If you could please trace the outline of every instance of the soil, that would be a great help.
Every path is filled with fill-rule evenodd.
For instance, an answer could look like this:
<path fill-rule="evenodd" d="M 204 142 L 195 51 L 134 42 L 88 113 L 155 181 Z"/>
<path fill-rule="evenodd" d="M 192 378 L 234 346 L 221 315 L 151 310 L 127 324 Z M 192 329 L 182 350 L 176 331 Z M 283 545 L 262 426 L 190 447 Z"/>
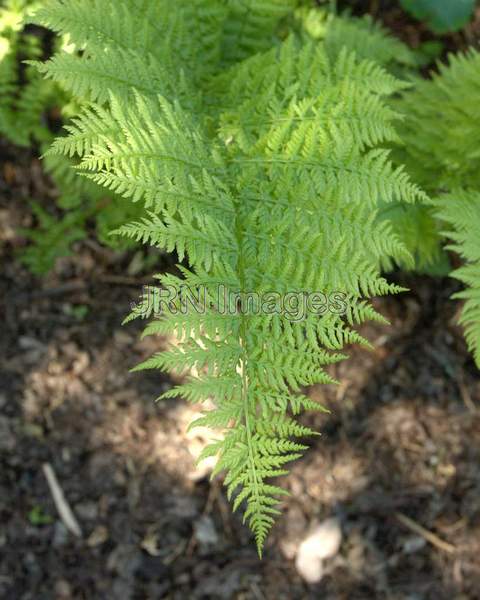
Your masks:
<path fill-rule="evenodd" d="M 457 287 L 451 281 L 412 276 L 398 280 L 412 291 L 376 303 L 392 325 L 368 325 L 364 330 L 375 350 L 351 349 L 351 358 L 332 371 L 342 383 L 339 387 L 317 386 L 308 392 L 330 409 L 331 414 L 305 415 L 303 421 L 323 433 L 280 484 L 293 493 L 284 503 L 283 514 L 270 536 L 263 561 L 259 560 L 249 534 L 238 515 L 232 515 L 219 479 L 209 481 L 209 468 L 195 466 L 195 459 L 206 443 L 207 433 L 200 429 L 187 433 L 187 426 L 199 409 L 180 400 L 153 402 L 176 382 L 157 372 L 129 373 L 129 369 L 161 347 L 163 340 L 139 337 L 143 323 L 120 324 L 151 274 L 127 276 L 133 255 L 112 252 L 90 239 L 75 246 L 75 256 L 60 261 L 48 278 L 36 279 L 18 263 L 17 253 L 24 243 L 17 228 L 33 225 L 28 201 L 34 197 L 48 206 L 54 194 L 32 150 L 20 150 L 0 141 L 0 496 L 0 599 L 11 600 L 115 600 L 200 599 L 455 600 L 480 598 L 480 377 L 466 349 L 457 321 L 458 305 L 448 299 Z M 295 569 L 294 550 L 313 524 L 333 516 L 341 522 L 342 542 L 339 552 L 325 563 L 325 575 L 318 584 L 306 585 Z M 43 467 L 49 463 L 82 530 L 79 536 L 70 533 L 59 515 Z"/>

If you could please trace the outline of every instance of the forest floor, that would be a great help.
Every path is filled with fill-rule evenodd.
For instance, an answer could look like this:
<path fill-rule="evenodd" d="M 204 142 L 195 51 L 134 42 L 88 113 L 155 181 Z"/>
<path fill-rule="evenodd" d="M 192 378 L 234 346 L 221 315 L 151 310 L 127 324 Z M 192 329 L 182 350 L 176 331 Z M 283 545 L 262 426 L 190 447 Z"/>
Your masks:
<path fill-rule="evenodd" d="M 457 600 L 480 598 L 480 378 L 464 346 L 460 329 L 455 325 L 457 305 L 448 299 L 454 288 L 452 281 L 415 277 L 402 281 L 412 291 L 377 303 L 392 326 L 375 325 L 364 328 L 376 350 L 352 349 L 352 358 L 336 367 L 341 387 L 318 386 L 309 392 L 331 409 L 331 415 L 305 415 L 304 422 L 323 432 L 282 483 L 292 493 L 260 563 L 246 528 L 232 514 L 219 481 L 209 484 L 207 468 L 195 468 L 195 458 L 205 444 L 205 431 L 185 432 L 197 409 L 177 399 L 155 404 L 154 399 L 174 382 L 158 373 L 129 374 L 129 369 L 161 346 L 161 340 L 139 338 L 141 323 L 119 325 L 142 289 L 143 278 L 125 276 L 131 256 L 108 251 L 92 241 L 78 245 L 74 257 L 60 260 L 54 272 L 44 279 L 36 279 L 20 266 L 14 255 L 21 242 L 16 228 L 30 225 L 29 197 L 47 197 L 48 183 L 30 152 L 0 146 L 0 217 L 2 237 L 0 288 L 1 333 L 0 346 L 0 598 L 10 600 L 242 598 L 278 600 L 296 598 Z M 343 539 L 339 553 L 327 563 L 324 580 L 313 586 L 306 585 L 296 572 L 292 553 L 311 525 L 334 515 L 342 522 Z M 82 529 L 81 538 L 69 533 L 58 515 L 42 467 L 49 462 Z M 428 534 L 405 524 L 402 514 L 436 536 L 431 544 Z"/>
<path fill-rule="evenodd" d="M 199 409 L 177 399 L 154 404 L 155 397 L 176 383 L 159 373 L 129 374 L 129 369 L 161 347 L 162 339 L 139 339 L 142 323 L 119 325 L 150 276 L 125 275 L 133 257 L 108 251 L 91 239 L 77 245 L 74 257 L 60 260 L 53 273 L 40 281 L 19 265 L 16 252 L 23 243 L 17 228 L 32 225 L 30 198 L 51 202 L 52 191 L 32 150 L 21 151 L 0 141 L 0 600 L 125 600 L 194 599 L 297 600 L 320 598 L 327 600 L 480 600 L 480 377 L 471 360 L 456 322 L 458 306 L 448 298 L 456 288 L 453 282 L 413 276 L 401 282 L 412 291 L 377 302 L 377 307 L 391 322 L 391 326 L 371 325 L 363 328 L 376 350 L 351 349 L 351 359 L 333 369 L 340 387 L 318 386 L 309 392 L 331 410 L 331 414 L 305 415 L 302 421 L 322 432 L 281 484 L 292 492 L 260 562 L 247 530 L 231 511 L 219 480 L 210 483 L 208 467 L 195 467 L 195 459 L 206 443 L 207 432 L 186 428 Z M 325 564 L 325 577 L 316 585 L 307 585 L 295 570 L 294 549 L 313 524 L 333 516 L 341 522 L 342 542 L 339 552 Z M 42 467 L 49 463 L 81 527 L 81 536 L 71 535 L 58 514 Z"/>

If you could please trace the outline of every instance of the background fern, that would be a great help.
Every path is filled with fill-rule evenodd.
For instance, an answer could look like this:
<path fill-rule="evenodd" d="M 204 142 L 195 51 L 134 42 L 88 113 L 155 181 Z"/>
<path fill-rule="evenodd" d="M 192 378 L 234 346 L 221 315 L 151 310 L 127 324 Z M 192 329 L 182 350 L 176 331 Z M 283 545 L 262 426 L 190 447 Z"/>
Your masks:
<path fill-rule="evenodd" d="M 480 345 L 480 300 L 478 289 L 480 283 L 478 267 L 478 252 L 480 248 L 478 213 L 480 209 L 480 148 L 477 141 L 480 137 L 480 121 L 478 117 L 478 107 L 480 103 L 480 54 L 473 49 L 466 53 L 449 57 L 449 65 L 440 64 L 438 73 L 434 73 L 431 80 L 417 81 L 413 90 L 405 93 L 399 106 L 405 116 L 400 132 L 404 145 L 399 151 L 400 158 L 416 181 L 429 191 L 433 199 L 433 208 L 425 209 L 430 211 L 430 222 L 436 227 L 439 244 L 442 235 L 454 243 L 448 247 L 457 252 L 466 262 L 465 266 L 453 272 L 453 276 L 462 281 L 468 288 L 454 297 L 466 300 L 461 319 L 465 327 L 468 345 L 473 351 L 478 366 L 480 366 L 478 349 Z M 435 223 L 434 218 L 441 220 L 441 226 Z M 447 231 L 440 231 L 447 223 Z"/>
<path fill-rule="evenodd" d="M 26 24 L 30 15 L 45 3 L 40 0 L 7 0 L 0 10 L 0 133 L 17 145 L 24 147 L 33 146 L 40 155 L 48 149 L 55 137 L 50 122 L 52 113 L 66 122 L 80 110 L 83 99 L 73 99 L 54 82 L 46 80 L 29 61 L 43 57 L 42 36 L 28 28 Z M 115 247 L 126 247 L 127 243 L 111 236 L 110 232 L 129 219 L 139 214 L 135 207 L 112 194 L 106 195 L 104 190 L 88 180 L 77 177 L 72 169 L 72 159 L 62 156 L 47 156 L 43 164 L 45 169 L 52 178 L 58 193 L 56 204 L 59 210 L 46 212 L 37 201 L 32 204 L 34 216 L 37 222 L 37 231 L 24 230 L 20 233 L 31 242 L 20 254 L 21 261 L 34 273 L 43 274 L 52 268 L 57 258 L 71 254 L 73 243 L 87 236 L 87 221 L 93 217 L 97 237 L 102 242 Z M 65 41 L 58 37 L 53 43 L 60 48 Z M 72 49 L 67 43 L 64 47 L 67 54 Z"/>
<path fill-rule="evenodd" d="M 40 141 L 50 137 L 48 130 L 42 117 L 47 107 L 52 104 L 54 93 L 51 85 L 41 79 L 32 68 L 23 69 L 19 61 L 41 57 L 41 50 L 38 38 L 23 31 L 25 18 L 39 3 L 26 0 L 8 0 L 0 10 L 0 133 L 6 136 L 18 145 L 28 146 L 33 137 Z"/>
<path fill-rule="evenodd" d="M 385 29 L 368 15 L 361 17 L 353 17 L 347 12 L 340 14 L 327 9 L 315 8 L 308 6 L 299 7 L 295 13 L 295 22 L 301 34 L 323 42 L 326 50 L 330 57 L 336 57 L 346 47 L 355 52 L 358 58 L 366 59 L 374 61 L 399 75 L 404 75 L 417 66 L 418 60 L 414 52 L 399 40 L 395 38 Z"/>
<path fill-rule="evenodd" d="M 478 170 L 480 151 L 477 141 L 478 123 L 478 103 L 480 96 L 480 53 L 472 49 L 464 54 L 450 55 L 448 64 L 438 64 L 438 73 L 432 73 L 432 80 L 417 80 L 413 90 L 402 97 L 401 109 L 405 116 L 401 134 L 405 150 L 402 159 L 415 180 L 434 193 L 458 187 L 480 188 L 480 174 Z"/>
<path fill-rule="evenodd" d="M 480 190 L 458 190 L 438 197 L 435 203 L 437 208 L 436 213 L 439 219 L 447 225 L 447 229 L 442 233 L 452 241 L 449 247 L 460 255 L 466 262 L 463 266 L 453 271 L 452 276 L 459 280 L 468 287 L 464 290 L 456 293 L 454 297 L 465 301 L 460 321 L 465 328 L 465 334 L 468 345 L 474 356 L 476 362 L 480 369 L 480 240 L 479 236 L 480 226 Z"/>

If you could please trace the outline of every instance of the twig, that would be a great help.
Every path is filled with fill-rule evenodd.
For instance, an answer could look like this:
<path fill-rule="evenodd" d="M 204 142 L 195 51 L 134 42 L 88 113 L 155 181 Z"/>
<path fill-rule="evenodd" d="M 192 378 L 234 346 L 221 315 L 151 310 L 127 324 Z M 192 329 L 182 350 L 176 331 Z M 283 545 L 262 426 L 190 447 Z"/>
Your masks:
<path fill-rule="evenodd" d="M 231 514 L 226 505 L 223 495 L 219 492 L 215 497 L 215 499 L 219 508 L 222 521 L 225 529 L 229 537 L 233 536 L 233 532 L 232 527 L 230 521 L 230 516 Z"/>
<path fill-rule="evenodd" d="M 250 586 L 251 591 L 256 600 L 265 600 L 265 597 L 257 583 L 255 581 L 251 581 Z"/>
<path fill-rule="evenodd" d="M 441 550 L 451 554 L 456 552 L 456 548 L 451 544 L 446 542 L 433 533 L 403 514 L 397 512 L 394 517 L 412 531 L 422 537 L 431 544 Z"/>
<path fill-rule="evenodd" d="M 134 287 L 138 287 L 144 285 L 152 285 L 152 279 L 145 277 L 140 278 L 116 275 L 112 275 L 104 274 L 99 277 L 97 281 L 101 283 L 114 285 L 121 286 Z"/>
<path fill-rule="evenodd" d="M 219 492 L 219 488 L 216 483 L 212 483 L 210 487 L 205 506 L 202 512 L 202 516 L 209 515 L 212 511 L 212 507 L 214 503 L 217 499 Z M 185 554 L 189 557 L 191 557 L 197 544 L 195 533 L 195 530 L 193 530 L 185 551 Z"/>
<path fill-rule="evenodd" d="M 185 552 L 185 551 L 187 544 L 186 540 L 181 540 L 180 542 L 173 551 L 171 555 L 166 557 L 163 561 L 163 564 L 166 566 L 172 565 L 174 561 Z"/>
<path fill-rule="evenodd" d="M 53 469 L 49 463 L 44 463 L 42 467 L 56 507 L 59 514 L 66 528 L 73 534 L 78 537 L 82 537 L 82 532 L 78 523 L 69 505 L 66 500 Z"/>
<path fill-rule="evenodd" d="M 463 379 L 461 372 L 458 377 L 458 385 L 460 392 L 461 397 L 464 403 L 467 408 L 471 413 L 475 413 L 477 409 L 475 404 Z"/>
<path fill-rule="evenodd" d="M 216 501 L 219 493 L 219 488 L 216 483 L 212 483 L 210 486 L 206 504 L 202 514 L 207 515 L 211 513 L 214 502 Z"/>
<path fill-rule="evenodd" d="M 78 280 L 74 280 L 66 283 L 57 287 L 48 288 L 40 290 L 33 291 L 28 293 L 24 293 L 20 295 L 20 299 L 28 299 L 43 298 L 59 296 L 82 291 L 85 291 L 87 287 L 86 282 Z"/>

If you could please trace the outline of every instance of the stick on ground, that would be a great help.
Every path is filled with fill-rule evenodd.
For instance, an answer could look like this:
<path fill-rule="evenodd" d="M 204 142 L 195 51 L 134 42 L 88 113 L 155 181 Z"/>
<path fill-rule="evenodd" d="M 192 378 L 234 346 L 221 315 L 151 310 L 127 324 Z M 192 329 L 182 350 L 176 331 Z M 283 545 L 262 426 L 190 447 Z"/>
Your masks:
<path fill-rule="evenodd" d="M 57 510 L 66 528 L 73 534 L 78 537 L 82 537 L 82 531 L 66 499 L 51 465 L 48 463 L 44 463 L 42 468 L 46 478 Z"/>

